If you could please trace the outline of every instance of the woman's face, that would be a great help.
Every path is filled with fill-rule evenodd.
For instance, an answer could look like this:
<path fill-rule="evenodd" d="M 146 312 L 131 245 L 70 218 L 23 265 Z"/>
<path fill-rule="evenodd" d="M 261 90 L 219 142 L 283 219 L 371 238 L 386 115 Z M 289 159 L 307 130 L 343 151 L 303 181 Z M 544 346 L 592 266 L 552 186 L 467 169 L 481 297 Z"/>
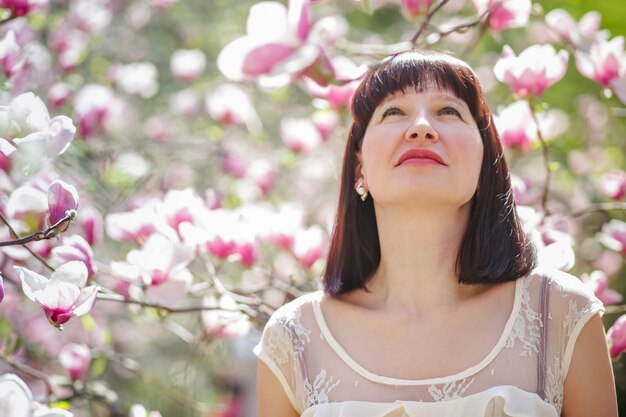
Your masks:
<path fill-rule="evenodd" d="M 374 112 L 366 130 L 358 157 L 360 162 L 356 173 L 357 183 L 361 178 L 378 206 L 389 203 L 415 202 L 430 204 L 452 204 L 461 207 L 471 199 L 477 187 L 483 155 L 483 146 L 480 134 L 467 104 L 451 92 L 437 89 L 429 89 L 422 92 L 410 90 L 405 93 L 399 92 L 389 96 L 381 102 Z"/>

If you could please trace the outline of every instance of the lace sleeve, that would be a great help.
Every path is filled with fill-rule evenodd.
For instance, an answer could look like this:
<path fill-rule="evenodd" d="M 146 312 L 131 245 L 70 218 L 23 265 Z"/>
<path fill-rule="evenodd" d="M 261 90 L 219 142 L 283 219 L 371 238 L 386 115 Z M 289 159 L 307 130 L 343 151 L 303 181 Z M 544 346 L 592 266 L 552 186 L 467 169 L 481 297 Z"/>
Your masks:
<path fill-rule="evenodd" d="M 585 325 L 595 314 L 604 312 L 604 307 L 601 301 L 595 296 L 591 290 L 587 287 L 576 277 L 562 272 L 557 272 L 554 276 L 552 288 L 553 294 L 557 298 L 555 308 L 551 312 L 562 325 L 560 328 L 560 352 L 562 356 L 562 376 L 566 376 L 578 337 Z"/>
<path fill-rule="evenodd" d="M 286 304 L 274 313 L 264 329 L 261 340 L 254 350 L 255 355 L 267 365 L 281 384 L 289 400 L 296 411 L 301 412 L 302 408 L 299 399 L 301 395 L 299 387 L 301 383 L 301 372 L 303 347 L 309 337 L 309 331 L 302 326 L 299 319 L 299 309 L 294 309 Z"/>

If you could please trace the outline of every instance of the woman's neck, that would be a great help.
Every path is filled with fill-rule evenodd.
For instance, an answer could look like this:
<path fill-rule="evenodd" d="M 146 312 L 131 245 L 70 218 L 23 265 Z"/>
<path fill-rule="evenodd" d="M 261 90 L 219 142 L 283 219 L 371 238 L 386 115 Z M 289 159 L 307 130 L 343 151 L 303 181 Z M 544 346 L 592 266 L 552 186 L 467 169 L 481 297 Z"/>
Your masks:
<path fill-rule="evenodd" d="M 368 285 L 371 292 L 368 298 L 374 307 L 413 317 L 436 313 L 480 291 L 480 286 L 459 285 L 456 269 L 457 255 L 469 215 L 469 205 L 451 210 L 443 208 L 431 209 L 387 209 L 383 207 L 376 207 L 376 213 L 381 251 L 381 263 Z"/>

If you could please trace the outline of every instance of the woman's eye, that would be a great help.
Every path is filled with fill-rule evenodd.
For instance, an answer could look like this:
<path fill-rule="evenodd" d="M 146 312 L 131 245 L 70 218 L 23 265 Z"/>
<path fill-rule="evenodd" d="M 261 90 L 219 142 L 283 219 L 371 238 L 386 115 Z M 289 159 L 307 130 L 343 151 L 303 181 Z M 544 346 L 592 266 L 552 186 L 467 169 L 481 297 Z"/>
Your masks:
<path fill-rule="evenodd" d="M 448 115 L 461 116 L 460 112 L 456 109 L 452 107 L 445 107 L 440 110 L 440 114 L 444 115 Z"/>
<path fill-rule="evenodd" d="M 403 114 L 402 110 L 396 107 L 389 107 L 391 108 L 387 108 L 383 113 L 381 118 L 383 119 L 387 117 L 388 116 L 399 115 Z"/>

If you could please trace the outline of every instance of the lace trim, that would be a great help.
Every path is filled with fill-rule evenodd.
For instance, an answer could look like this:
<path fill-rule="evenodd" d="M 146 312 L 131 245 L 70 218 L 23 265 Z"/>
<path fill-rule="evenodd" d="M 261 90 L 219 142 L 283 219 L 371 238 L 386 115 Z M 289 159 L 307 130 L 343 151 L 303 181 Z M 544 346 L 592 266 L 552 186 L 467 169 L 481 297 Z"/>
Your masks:
<path fill-rule="evenodd" d="M 428 392 L 436 402 L 440 402 L 454 400 L 462 398 L 464 393 L 470 385 L 474 382 L 475 378 L 472 378 L 469 382 L 465 379 L 456 381 L 452 381 L 445 384 L 440 389 L 433 385 L 428 388 Z"/>
<path fill-rule="evenodd" d="M 325 369 L 322 369 L 318 374 L 312 384 L 307 377 L 304 381 L 304 389 L 306 397 L 306 408 L 319 404 L 329 403 L 329 399 L 328 395 L 332 389 L 333 389 L 340 383 L 340 379 L 335 381 L 333 376 L 330 376 L 327 380 L 327 373 Z"/>
<path fill-rule="evenodd" d="M 517 340 L 523 343 L 521 356 L 535 355 L 539 352 L 540 340 L 541 335 L 540 330 L 543 325 L 541 314 L 535 311 L 530 305 L 531 299 L 530 292 L 528 288 L 530 284 L 530 280 L 524 279 L 520 279 L 521 283 L 521 304 L 520 313 L 516 319 L 512 330 L 506 342 L 506 347 L 510 348 L 514 347 Z"/>
<path fill-rule="evenodd" d="M 552 366 L 548 366 L 547 373 L 546 396 L 545 400 L 556 408 L 560 414 L 563 402 L 563 372 L 561 364 L 558 357 L 555 357 Z"/>

